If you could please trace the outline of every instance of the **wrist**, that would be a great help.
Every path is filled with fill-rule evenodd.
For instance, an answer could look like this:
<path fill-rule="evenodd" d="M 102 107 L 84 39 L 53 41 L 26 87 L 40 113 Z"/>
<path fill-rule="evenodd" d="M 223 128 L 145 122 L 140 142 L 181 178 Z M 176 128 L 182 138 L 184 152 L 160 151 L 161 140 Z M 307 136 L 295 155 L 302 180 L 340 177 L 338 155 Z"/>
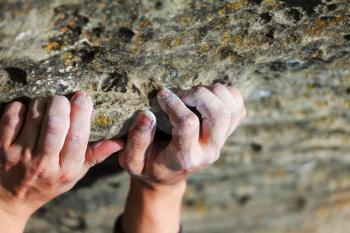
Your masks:
<path fill-rule="evenodd" d="M 186 180 L 175 185 L 150 185 L 141 181 L 136 178 L 131 178 L 130 189 L 126 205 L 122 224 L 125 232 L 134 233 L 163 232 L 161 233 L 178 233 L 180 229 L 180 215 L 182 203 L 182 199 L 184 195 L 186 187 Z"/>
<path fill-rule="evenodd" d="M 23 232 L 26 224 L 29 218 L 29 216 L 27 217 L 22 216 L 18 216 L 13 213 L 9 211 L 5 208 L 1 206 L 0 207 L 0 220 L 1 218 L 0 225 L 0 233 L 6 232 L 9 233 L 14 233 Z M 5 229 L 6 229 L 6 231 L 2 231 Z"/>
<path fill-rule="evenodd" d="M 131 178 L 130 190 L 134 190 L 136 193 L 147 194 L 151 196 L 155 195 L 172 195 L 183 196 L 186 190 L 187 184 L 186 180 L 183 180 L 175 184 L 169 185 L 160 184 L 154 183 L 150 184 L 134 177 Z"/>

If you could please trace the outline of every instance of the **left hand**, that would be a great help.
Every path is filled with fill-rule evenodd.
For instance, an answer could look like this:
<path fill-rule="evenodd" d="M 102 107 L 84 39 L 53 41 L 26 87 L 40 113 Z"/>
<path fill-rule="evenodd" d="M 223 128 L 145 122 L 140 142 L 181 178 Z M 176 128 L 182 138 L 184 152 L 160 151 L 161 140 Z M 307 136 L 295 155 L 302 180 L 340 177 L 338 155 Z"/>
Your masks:
<path fill-rule="evenodd" d="M 93 105 L 91 98 L 84 92 L 77 92 L 70 101 L 62 96 L 55 96 L 50 99 L 38 97 L 32 100 L 28 109 L 21 103 L 16 101 L 9 104 L 5 110 L 0 126 L 0 223 L 0 233 L 3 227 L 5 219 L 4 215 L 16 218 L 16 226 L 20 225 L 19 218 L 25 222 L 34 211 L 55 197 L 71 189 L 79 179 L 83 177 L 90 167 L 102 161 L 111 154 L 123 148 L 123 142 L 116 140 L 107 140 L 88 145 L 90 130 L 90 122 Z M 13 225 L 12 230 L 16 232 Z"/>

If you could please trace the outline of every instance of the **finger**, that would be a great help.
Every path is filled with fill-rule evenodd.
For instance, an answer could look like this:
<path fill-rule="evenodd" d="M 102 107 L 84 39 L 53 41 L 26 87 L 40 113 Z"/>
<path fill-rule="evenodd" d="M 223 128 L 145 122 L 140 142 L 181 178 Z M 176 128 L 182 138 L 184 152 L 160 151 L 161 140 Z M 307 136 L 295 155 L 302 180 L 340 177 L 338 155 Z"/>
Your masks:
<path fill-rule="evenodd" d="M 2 117 L 2 119 L 0 125 L 0 145 L 3 146 L 8 146 L 12 144 L 16 139 L 17 138 L 22 127 L 24 123 L 26 110 L 25 105 L 17 101 L 10 103 L 6 108 Z"/>
<path fill-rule="evenodd" d="M 42 156 L 49 156 L 56 160 L 63 146 L 64 142 L 69 126 L 69 122 L 70 106 L 69 102 L 67 98 L 62 96 L 54 96 L 48 103 L 46 112 L 43 120 L 40 134 L 39 138 L 35 152 Z"/>
<path fill-rule="evenodd" d="M 172 139 L 171 144 L 179 150 L 182 151 L 189 151 L 194 144 L 198 143 L 200 130 L 200 123 L 199 119 L 196 114 L 191 111 L 182 101 L 179 97 L 167 89 L 164 89 L 158 93 L 158 101 L 161 108 L 167 115 L 173 128 L 172 129 Z"/>
<path fill-rule="evenodd" d="M 88 169 L 93 166 L 104 161 L 106 158 L 115 153 L 123 149 L 124 147 L 124 141 L 120 140 L 103 140 L 105 141 L 95 142 L 97 143 L 92 143 L 88 146 L 85 158 L 85 167 Z"/>
<path fill-rule="evenodd" d="M 93 103 L 91 97 L 87 96 L 86 92 L 81 91 L 76 93 L 71 100 L 70 126 L 65 142 L 64 147 L 61 152 L 60 159 L 60 163 L 62 168 L 69 169 L 74 169 L 77 165 L 81 166 L 84 162 L 90 133 L 91 115 L 93 110 Z"/>
<path fill-rule="evenodd" d="M 228 135 L 231 135 L 237 127 L 243 120 L 246 117 L 247 113 L 244 102 L 244 99 L 241 93 L 238 89 L 234 88 L 228 88 L 228 90 L 233 98 L 235 103 L 235 111 L 233 117 L 233 122 L 230 127 Z"/>
<path fill-rule="evenodd" d="M 227 131 L 226 136 L 229 136 L 237 126 L 241 120 L 243 112 L 243 104 L 241 100 L 235 95 L 240 94 L 238 90 L 233 88 L 229 88 L 221 84 L 216 84 L 214 85 L 206 87 L 222 101 L 225 105 L 231 112 L 231 121 L 230 126 Z M 231 93 L 232 90 L 232 95 Z"/>
<path fill-rule="evenodd" d="M 190 90 L 182 91 L 179 93 L 183 101 L 188 105 L 197 109 L 201 114 L 203 119 L 202 123 L 200 139 L 203 144 L 212 144 L 219 147 L 223 146 L 226 140 L 226 134 L 230 125 L 231 121 L 231 112 L 220 99 L 211 92 L 205 87 L 200 87 Z"/>
<path fill-rule="evenodd" d="M 41 126 L 45 113 L 48 100 L 42 97 L 38 97 L 32 100 L 31 101 L 28 110 L 27 116 L 22 130 L 18 139 L 17 145 L 18 144 L 19 144 L 31 150 L 33 150 L 37 142 L 40 132 Z"/>
<path fill-rule="evenodd" d="M 145 164 L 146 152 L 153 140 L 155 129 L 156 119 L 153 113 L 149 111 L 141 111 L 136 117 L 133 123 L 130 128 L 130 131 L 128 135 L 127 143 L 125 148 L 119 156 L 119 162 L 122 167 L 132 175 L 141 175 Z"/>

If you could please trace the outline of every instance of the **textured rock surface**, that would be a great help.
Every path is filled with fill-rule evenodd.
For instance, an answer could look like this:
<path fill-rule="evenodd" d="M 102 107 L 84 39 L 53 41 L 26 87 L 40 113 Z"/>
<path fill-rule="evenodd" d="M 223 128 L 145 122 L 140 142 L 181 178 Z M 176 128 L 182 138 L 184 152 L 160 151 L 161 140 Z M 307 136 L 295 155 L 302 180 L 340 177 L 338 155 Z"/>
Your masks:
<path fill-rule="evenodd" d="M 32 97 L 38 94 L 67 94 L 80 89 L 86 90 L 94 97 L 95 107 L 92 140 L 123 134 L 122 126 L 136 110 L 151 107 L 154 91 L 163 86 L 183 88 L 220 81 L 240 87 L 246 97 L 249 116 L 246 122 L 228 142 L 217 165 L 192 177 L 188 194 L 185 201 L 184 222 L 187 232 L 225 233 L 230 232 L 270 233 L 349 232 L 350 179 L 350 3 L 346 0 L 252 0 L 218 1 L 173 0 L 157 1 L 87 1 L 8 1 L 0 1 L 0 61 L 1 73 L 0 100 L 5 102 L 20 96 Z M 116 214 L 122 211 L 128 179 L 126 175 L 111 175 L 91 184 L 91 179 L 113 170 L 114 160 L 105 162 L 101 170 L 93 172 L 84 186 L 69 193 L 42 209 L 31 222 L 27 232 L 110 232 Z"/>

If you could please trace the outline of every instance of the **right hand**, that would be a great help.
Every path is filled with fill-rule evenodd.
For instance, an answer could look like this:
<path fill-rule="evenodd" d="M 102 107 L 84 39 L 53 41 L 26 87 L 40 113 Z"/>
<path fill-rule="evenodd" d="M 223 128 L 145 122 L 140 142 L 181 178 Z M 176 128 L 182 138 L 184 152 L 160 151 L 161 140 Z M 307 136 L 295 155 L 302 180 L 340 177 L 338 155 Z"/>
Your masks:
<path fill-rule="evenodd" d="M 163 141 L 153 141 L 156 125 L 156 119 L 153 113 L 149 111 L 141 112 L 136 118 L 129 133 L 125 150 L 120 154 L 119 159 L 120 165 L 135 178 L 145 184 L 144 187 L 150 187 L 154 189 L 162 188 L 183 187 L 187 177 L 194 172 L 208 166 L 213 163 L 219 158 L 221 149 L 227 139 L 245 117 L 246 113 L 243 98 L 237 89 L 226 87 L 220 84 L 207 87 L 203 86 L 179 92 L 179 97 L 166 88 L 158 93 L 158 101 L 160 106 L 168 117 L 172 126 L 172 138 L 169 142 Z M 186 106 L 194 107 L 201 113 L 202 119 L 202 123 L 197 115 Z"/>

